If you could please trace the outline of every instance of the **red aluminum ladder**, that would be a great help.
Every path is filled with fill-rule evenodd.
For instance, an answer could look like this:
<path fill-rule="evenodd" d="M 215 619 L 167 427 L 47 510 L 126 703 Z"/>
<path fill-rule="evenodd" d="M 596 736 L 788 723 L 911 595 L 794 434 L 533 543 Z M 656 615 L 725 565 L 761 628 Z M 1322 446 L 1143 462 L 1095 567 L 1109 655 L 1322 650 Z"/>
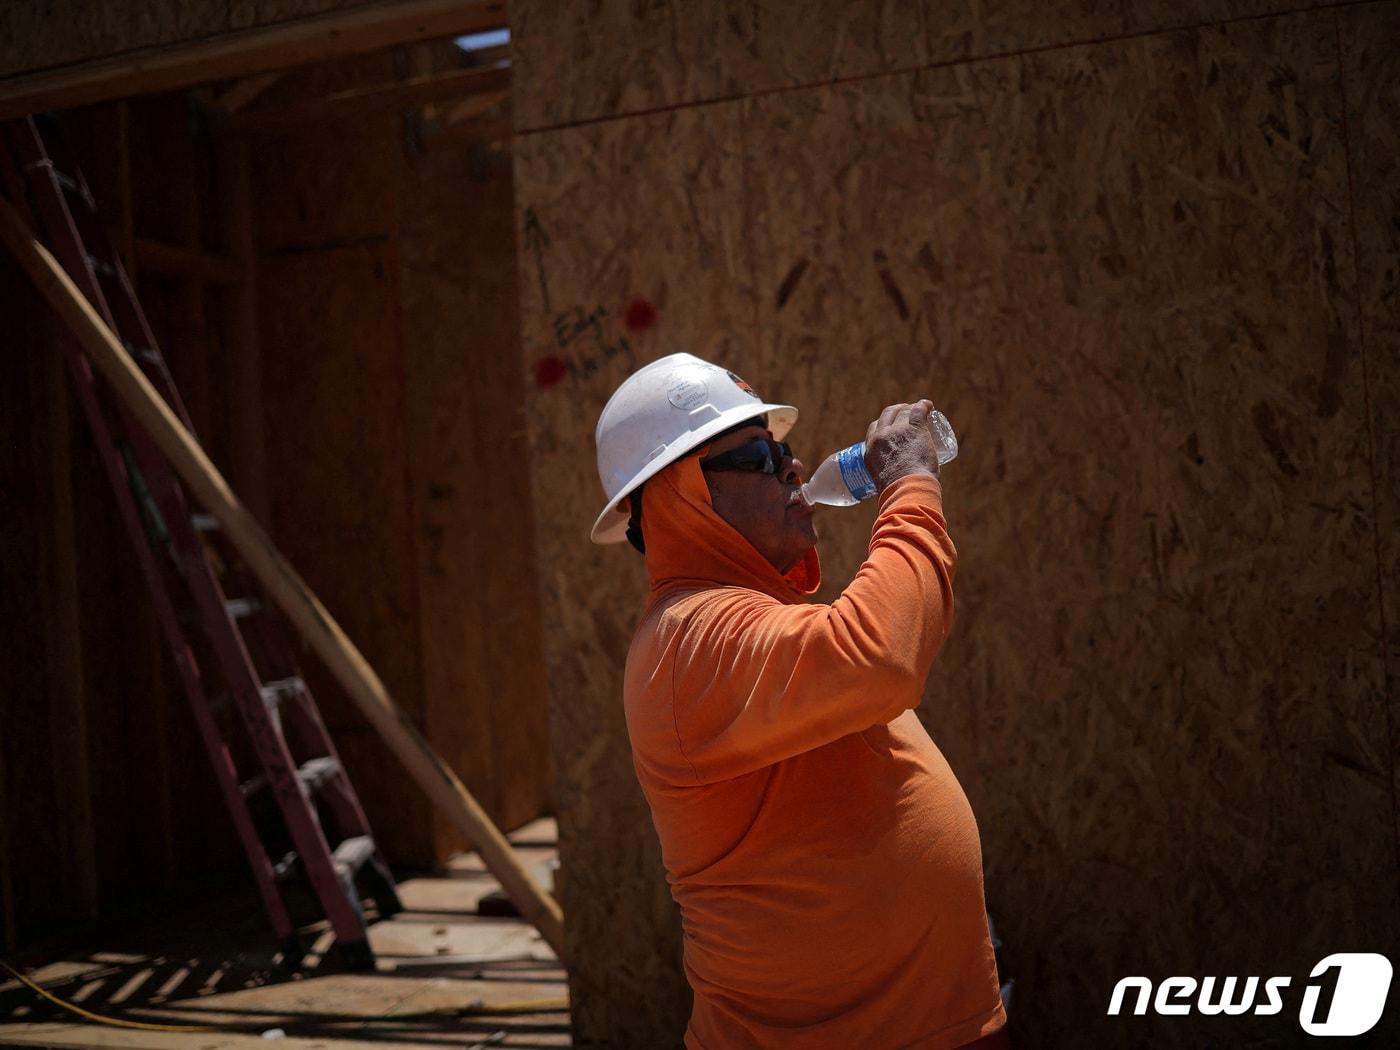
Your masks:
<path fill-rule="evenodd" d="M 370 832 L 366 817 L 275 616 L 213 517 L 192 509 L 174 469 L 132 417 L 107 393 L 74 338 L 63 338 L 69 369 L 205 746 L 253 872 L 266 911 L 289 966 L 299 966 L 304 952 L 279 885 L 301 865 L 331 926 L 344 964 L 352 970 L 374 967 L 356 876 L 361 876 L 382 917 L 402 909 L 394 880 Z M 188 429 L 191 423 L 83 176 L 70 161 L 58 130 L 44 127 L 48 118 L 28 117 L 0 124 L 0 171 L 4 191 L 21 214 L 27 211 L 38 235 Z M 236 707 L 257 761 L 257 771 L 239 771 L 221 710 Z M 276 830 L 255 819 L 249 801 L 270 790 L 284 827 Z M 289 851 L 267 846 L 279 833 L 290 841 Z"/>

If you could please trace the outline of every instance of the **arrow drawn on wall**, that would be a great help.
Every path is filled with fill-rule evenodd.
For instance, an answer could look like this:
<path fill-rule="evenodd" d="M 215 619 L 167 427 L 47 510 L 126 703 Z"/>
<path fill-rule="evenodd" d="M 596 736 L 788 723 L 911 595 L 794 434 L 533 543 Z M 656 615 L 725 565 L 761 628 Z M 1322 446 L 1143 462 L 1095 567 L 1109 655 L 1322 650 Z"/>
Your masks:
<path fill-rule="evenodd" d="M 533 209 L 526 208 L 524 218 L 524 237 L 526 248 L 534 253 L 536 260 L 538 277 L 544 311 L 547 315 L 551 310 L 546 274 L 543 259 L 543 250 L 551 245 L 549 238 Z"/>

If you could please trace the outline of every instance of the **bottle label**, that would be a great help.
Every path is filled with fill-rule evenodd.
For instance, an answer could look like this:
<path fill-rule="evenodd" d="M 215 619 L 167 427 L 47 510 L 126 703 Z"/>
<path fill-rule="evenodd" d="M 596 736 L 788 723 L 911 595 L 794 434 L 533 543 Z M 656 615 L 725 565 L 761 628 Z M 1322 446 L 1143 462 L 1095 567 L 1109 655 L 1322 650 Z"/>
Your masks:
<path fill-rule="evenodd" d="M 843 482 L 853 497 L 858 501 L 864 500 L 875 494 L 876 486 L 864 463 L 864 442 L 858 442 L 837 453 L 837 460 Z"/>

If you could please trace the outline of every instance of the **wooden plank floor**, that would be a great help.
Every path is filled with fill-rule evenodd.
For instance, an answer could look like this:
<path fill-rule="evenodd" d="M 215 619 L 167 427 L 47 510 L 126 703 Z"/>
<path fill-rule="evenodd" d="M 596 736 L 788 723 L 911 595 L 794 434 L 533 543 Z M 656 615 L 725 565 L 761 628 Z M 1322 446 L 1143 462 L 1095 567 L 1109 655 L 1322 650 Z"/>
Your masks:
<path fill-rule="evenodd" d="M 153 921 L 150 917 L 96 931 L 82 948 L 34 948 L 23 957 L 32 978 L 58 996 L 97 1013 L 166 1024 L 207 1025 L 211 1030 L 197 1033 L 136 1031 L 83 1022 L 42 1000 L 7 975 L 0 985 L 0 1044 L 82 1049 L 102 1047 L 214 1050 L 277 1046 L 290 1050 L 378 1048 L 550 1048 L 571 1046 L 564 973 L 548 946 L 523 919 L 478 915 L 478 900 L 499 887 L 473 853 L 455 857 L 443 877 L 411 878 L 399 884 L 406 911 L 372 925 L 371 940 L 379 961 L 375 973 L 334 973 L 334 956 L 320 957 L 331 941 L 324 922 L 303 928 L 305 940 L 317 945 L 302 974 L 282 972 L 253 888 L 181 907 Z M 529 870 L 545 873 L 557 855 L 554 820 L 544 817 L 511 834 Z M 278 1029 L 285 1034 L 270 1039 L 262 1034 Z"/>

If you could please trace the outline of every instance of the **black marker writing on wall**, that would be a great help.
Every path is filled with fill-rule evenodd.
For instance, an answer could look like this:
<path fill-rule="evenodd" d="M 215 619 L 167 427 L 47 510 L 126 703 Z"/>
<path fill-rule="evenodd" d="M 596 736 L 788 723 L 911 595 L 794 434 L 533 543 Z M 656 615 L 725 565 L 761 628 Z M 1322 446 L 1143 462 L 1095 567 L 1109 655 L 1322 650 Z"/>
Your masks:
<path fill-rule="evenodd" d="M 607 307 L 600 305 L 586 314 L 581 306 L 558 314 L 553 318 L 552 327 L 557 344 L 560 348 L 567 346 L 585 332 L 592 332 L 598 345 L 602 346 L 604 341 L 600 320 L 608 315 Z"/>
<path fill-rule="evenodd" d="M 591 310 L 575 307 L 557 314 L 551 320 L 551 327 L 558 349 L 567 353 L 550 354 L 537 360 L 533 366 L 536 387 L 546 390 L 556 385 L 566 376 L 576 380 L 589 378 L 598 373 L 603 363 L 624 355 L 630 367 L 636 367 L 635 349 L 624 334 L 610 341 L 603 327 L 602 320 L 610 316 L 610 311 L 601 304 Z M 579 337 L 592 334 L 592 347 Z M 642 328 L 654 323 L 654 318 L 648 318 Z"/>
<path fill-rule="evenodd" d="M 633 348 L 625 336 L 619 336 L 615 342 L 610 343 L 600 342 L 597 353 L 587 354 L 577 351 L 570 353 L 564 363 L 573 379 L 587 378 L 597 373 L 603 362 L 625 354 L 629 361 L 634 364 Z"/>
<path fill-rule="evenodd" d="M 551 312 L 550 300 L 542 252 L 550 245 L 550 240 L 533 209 L 526 208 L 524 218 L 524 228 L 523 235 L 526 248 L 534 254 L 536 260 L 538 277 L 544 312 Z"/>

